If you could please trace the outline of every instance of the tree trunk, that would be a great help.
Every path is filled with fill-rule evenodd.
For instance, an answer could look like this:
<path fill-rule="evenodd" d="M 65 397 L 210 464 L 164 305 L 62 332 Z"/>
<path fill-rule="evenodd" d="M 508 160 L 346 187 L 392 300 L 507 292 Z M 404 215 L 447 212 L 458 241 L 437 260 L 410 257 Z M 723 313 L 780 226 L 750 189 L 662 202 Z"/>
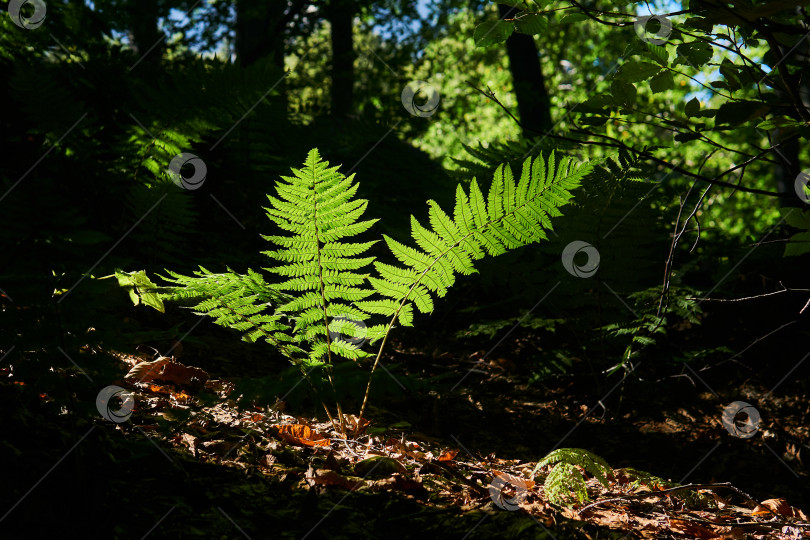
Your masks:
<path fill-rule="evenodd" d="M 800 154 L 799 139 L 794 139 L 784 143 L 775 150 L 772 156 L 777 162 L 773 168 L 777 191 L 794 195 L 794 197 L 780 199 L 780 205 L 784 207 L 802 207 L 804 203 L 797 192 L 796 180 L 802 168 L 799 158 Z M 805 77 L 801 78 L 795 75 L 787 81 L 789 85 L 795 83 L 796 92 L 795 96 L 790 96 L 788 92 L 778 86 L 774 88 L 775 94 L 787 103 L 791 103 L 796 107 L 802 107 L 810 112 L 810 84 Z M 782 58 L 790 51 L 789 58 L 793 64 L 806 64 L 810 54 L 810 46 L 806 42 L 792 51 L 780 47 L 777 57 Z M 791 134 L 789 130 L 778 128 L 770 131 L 770 143 L 775 146 L 781 143 Z M 795 109 L 786 108 L 779 113 L 789 117 L 797 117 Z"/>
<path fill-rule="evenodd" d="M 799 158 L 799 143 L 798 139 L 793 139 L 779 147 L 778 151 L 773 154 L 778 163 L 774 164 L 774 175 L 778 192 L 791 194 L 795 193 L 795 180 L 800 171 Z M 797 207 L 802 206 L 802 202 L 797 195 L 795 198 L 779 199 L 781 207 Z M 771 130 L 771 141 L 774 146 L 781 143 L 783 139 L 782 134 L 784 130 L 778 129 Z"/>
<path fill-rule="evenodd" d="M 549 96 L 546 89 L 543 75 L 540 67 L 539 54 L 533 37 L 523 34 L 513 33 L 506 42 L 511 74 L 524 136 L 544 134 L 552 128 Z M 502 19 L 513 17 L 517 10 L 504 5 L 498 4 L 499 14 Z"/>
<path fill-rule="evenodd" d="M 277 69 L 277 77 L 282 78 L 268 81 L 268 86 L 275 84 L 280 96 L 280 106 L 285 115 L 288 108 L 285 85 L 282 77 L 285 71 L 284 25 L 285 9 L 287 5 L 287 0 L 237 0 L 236 7 L 236 46 L 237 60 L 241 66 L 247 67 L 265 58 L 270 58 Z"/>
<path fill-rule="evenodd" d="M 151 59 L 160 59 L 164 48 L 162 34 L 158 28 L 159 9 L 158 0 L 129 0 L 126 6 L 129 19 L 131 47 L 141 56 L 148 54 Z"/>
<path fill-rule="evenodd" d="M 354 57 L 352 32 L 354 12 L 352 2 L 348 1 L 333 1 L 328 13 L 331 30 L 332 64 L 331 111 L 334 116 L 346 117 L 353 112 Z"/>
<path fill-rule="evenodd" d="M 237 58 L 241 65 L 246 67 L 265 57 L 272 57 L 275 65 L 283 71 L 284 63 L 283 30 L 279 32 L 279 23 L 284 17 L 287 4 L 286 0 L 238 0 L 236 6 L 237 15 L 236 26 L 236 42 Z"/>

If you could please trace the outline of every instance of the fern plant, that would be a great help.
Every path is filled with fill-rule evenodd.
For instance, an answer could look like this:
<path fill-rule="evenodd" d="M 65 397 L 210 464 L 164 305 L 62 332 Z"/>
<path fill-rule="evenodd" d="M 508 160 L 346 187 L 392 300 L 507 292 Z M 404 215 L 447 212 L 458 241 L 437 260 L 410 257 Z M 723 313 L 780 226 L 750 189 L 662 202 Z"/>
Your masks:
<path fill-rule="evenodd" d="M 387 338 L 395 325 L 413 326 L 414 309 L 425 314 L 433 311 L 435 297 L 443 297 L 458 275 L 475 273 L 474 261 L 545 239 L 553 217 L 561 215 L 559 208 L 571 200 L 571 192 L 592 169 L 593 165 L 551 155 L 525 159 L 518 179 L 508 165 L 498 167 L 487 196 L 473 178 L 468 191 L 458 185 L 452 217 L 434 201 L 428 201 L 428 227 L 411 217 L 411 234 L 416 246 L 410 246 L 383 234 L 384 241 L 400 265 L 386 264 L 364 254 L 377 242 L 356 240 L 378 220 L 361 220 L 369 201 L 354 198 L 359 185 L 320 158 L 317 148 L 308 153 L 303 169 L 294 169 L 276 185 L 276 196 L 269 196 L 267 215 L 285 234 L 263 236 L 276 247 L 263 253 L 276 264 L 264 270 L 281 277 L 281 282 L 267 283 L 258 272 L 214 274 L 203 268 L 192 277 L 170 272 L 164 279 L 172 285 L 153 290 L 159 298 L 169 300 L 200 299 L 192 308 L 196 313 L 212 317 L 215 323 L 241 331 L 246 341 L 267 340 L 306 374 L 313 368 L 324 368 L 328 379 L 335 356 L 357 361 L 372 355 L 361 347 L 364 340 L 377 347 L 370 375 L 377 369 Z M 364 417 L 372 380 L 370 376 L 358 416 Z M 341 430 L 346 431 L 340 403 L 336 406 Z M 336 425 L 328 407 L 324 406 L 330 419 Z"/>
<path fill-rule="evenodd" d="M 650 473 L 632 468 L 617 469 L 615 476 L 613 470 L 603 458 L 587 450 L 576 448 L 562 448 L 551 452 L 538 462 L 530 477 L 534 477 L 541 468 L 548 465 L 553 465 L 544 482 L 544 489 L 551 503 L 558 506 L 570 506 L 576 503 L 582 504 L 589 501 L 585 479 L 583 472 L 595 477 L 606 489 L 618 477 L 623 479 L 619 483 L 631 482 L 631 491 L 635 492 L 642 486 L 654 491 L 677 487 L 681 485 L 663 479 Z M 685 490 L 675 496 L 684 502 L 689 508 L 702 509 L 716 505 L 710 495 Z"/>
<path fill-rule="evenodd" d="M 604 459 L 587 450 L 575 448 L 562 448 L 553 451 L 539 461 L 532 473 L 532 477 L 543 467 L 547 465 L 554 465 L 545 480 L 544 487 L 550 501 L 554 504 L 560 506 L 572 504 L 575 499 L 581 504 L 588 500 L 587 487 L 581 469 L 595 477 L 604 487 L 609 487 L 608 479 L 613 475 L 612 469 Z"/>

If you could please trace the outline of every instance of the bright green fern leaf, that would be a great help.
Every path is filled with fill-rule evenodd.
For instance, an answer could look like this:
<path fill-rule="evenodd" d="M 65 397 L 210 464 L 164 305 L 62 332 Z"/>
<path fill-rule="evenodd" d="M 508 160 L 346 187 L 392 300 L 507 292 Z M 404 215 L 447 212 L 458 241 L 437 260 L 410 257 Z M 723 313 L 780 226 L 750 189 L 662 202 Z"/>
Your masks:
<path fill-rule="evenodd" d="M 303 350 L 290 344 L 293 340 L 289 333 L 290 327 L 289 321 L 275 310 L 279 305 L 293 300 L 291 296 L 273 290 L 260 274 L 249 269 L 246 275 L 239 274 L 228 268 L 225 273 L 215 274 L 200 266 L 200 271 L 195 271 L 193 276 L 186 276 L 167 270 L 168 276 L 160 276 L 174 286 L 157 288 L 161 299 L 191 304 L 190 308 L 200 315 L 211 317 L 216 324 L 242 332 L 244 341 L 253 342 L 263 340 L 275 346 L 293 361 L 300 360 L 308 357 Z"/>
<path fill-rule="evenodd" d="M 367 312 L 398 316 L 400 324 L 411 325 L 411 316 L 400 317 L 401 310 L 412 304 L 422 313 L 432 312 L 434 305 L 434 296 L 442 297 L 454 282 L 456 274 L 476 273 L 473 263 L 487 254 L 495 256 L 515 248 L 547 238 L 545 230 L 551 230 L 551 218 L 561 215 L 559 208 L 571 200 L 571 192 L 592 169 L 592 164 L 578 164 L 567 157 L 558 162 L 553 151 L 547 160 L 542 156 L 524 161 L 520 178 L 516 182 L 509 164 L 497 168 L 487 197 L 482 193 L 476 180 L 472 180 L 468 194 L 459 184 L 456 194 L 456 202 L 452 219 L 435 201 L 429 201 L 429 229 L 412 216 L 412 236 L 418 248 L 408 246 L 389 237 L 384 238 L 391 251 L 403 266 L 399 267 L 374 262 L 379 276 L 368 279 L 375 291 L 394 302 L 375 300 L 357 302 L 357 306 Z"/>
<path fill-rule="evenodd" d="M 295 321 L 293 333 L 295 343 L 299 346 L 308 345 L 310 363 L 331 362 L 332 354 L 355 360 L 368 356 L 358 345 L 366 336 L 364 322 L 370 314 L 357 308 L 356 304 L 375 292 L 367 284 L 367 275 L 363 271 L 375 258 L 362 256 L 375 242 L 358 242 L 345 241 L 369 229 L 377 220 L 358 221 L 367 208 L 368 200 L 353 199 L 359 186 L 354 180 L 354 175 L 347 177 L 321 159 L 317 149 L 309 152 L 303 169 L 292 169 L 293 175 L 276 184 L 277 197 L 268 196 L 272 207 L 266 209 L 268 217 L 289 235 L 264 236 L 278 248 L 264 253 L 279 264 L 266 270 L 288 279 L 269 286 L 273 291 L 298 294 L 277 308 L 277 312 L 292 317 Z"/>
<path fill-rule="evenodd" d="M 544 485 L 545 492 L 548 497 L 550 502 L 558 506 L 570 505 L 575 502 L 583 503 L 588 500 L 587 487 L 580 472 L 575 466 L 568 463 L 561 463 L 552 469 L 548 476 Z"/>
<path fill-rule="evenodd" d="M 147 276 L 145 271 L 136 271 L 127 273 L 117 268 L 115 274 L 119 284 L 123 288 L 127 289 L 129 293 L 134 305 L 141 303 L 149 306 L 163 313 L 165 309 L 162 299 L 157 291 L 157 286 L 151 282 Z"/>

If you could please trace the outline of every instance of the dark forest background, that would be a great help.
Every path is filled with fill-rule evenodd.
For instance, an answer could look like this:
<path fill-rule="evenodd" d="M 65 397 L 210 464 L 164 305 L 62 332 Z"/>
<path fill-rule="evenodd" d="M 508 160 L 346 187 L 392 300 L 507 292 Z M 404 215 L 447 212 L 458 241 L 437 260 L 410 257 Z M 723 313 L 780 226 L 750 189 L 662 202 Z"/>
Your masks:
<path fill-rule="evenodd" d="M 311 148 L 358 180 L 372 218 L 382 218 L 371 233 L 408 238 L 411 214 L 426 220 L 428 198 L 451 209 L 457 183 L 488 186 L 496 166 L 555 151 L 601 167 L 556 220 L 548 241 L 481 262 L 480 273 L 460 280 L 430 315 L 398 333 L 385 364 L 395 378 L 378 373 L 368 418 L 378 426 L 405 422 L 413 431 L 516 459 L 540 459 L 582 417 L 597 426 L 565 441 L 678 480 L 701 462 L 701 478 L 732 481 L 765 497 L 787 496 L 793 504 L 807 503 L 808 410 L 810 267 L 810 151 L 810 28 L 805 1 L 702 0 L 656 3 L 545 0 L 518 2 L 308 0 L 149 0 L 2 2 L 0 42 L 0 420 L 0 457 L 9 471 L 3 484 L 0 531 L 81 530 L 88 536 L 142 537 L 171 505 L 175 514 L 154 533 L 226 537 L 238 533 L 216 508 L 238 515 L 251 537 L 301 536 L 329 509 L 301 490 L 276 491 L 209 464 L 168 465 L 150 441 L 131 426 L 126 437 L 96 415 L 98 389 L 123 379 L 122 355 L 167 354 L 238 385 L 242 408 L 274 406 L 283 395 L 287 414 L 316 418 L 318 402 L 272 348 L 249 343 L 173 304 L 163 314 L 132 302 L 113 272 L 145 270 L 150 277 L 170 271 L 259 269 L 268 264 L 262 234 L 275 234 L 262 209 L 277 179 L 302 163 Z M 447 512 L 434 515 L 381 496 L 352 496 L 346 520 L 328 521 L 317 534 L 378 537 L 405 526 L 406 515 L 461 537 L 477 520 Z M 720 425 L 723 408 L 737 399 L 755 404 L 764 420 L 755 439 L 734 438 Z M 365 388 L 369 366 L 336 365 L 344 407 L 355 412 Z M 599 253 L 598 273 L 584 278 L 560 262 L 564 248 L 578 240 Z M 168 165 L 181 153 L 197 155 L 201 164 L 182 175 L 206 174 L 199 189 L 183 189 L 173 182 Z M 553 395 L 556 408 L 511 415 L 508 400 Z M 692 419 L 673 434 L 665 421 L 686 407 Z M 161 427 L 165 443 L 179 428 L 170 418 Z M 654 417 L 650 433 L 632 423 L 645 415 Z M 562 419 L 551 429 L 537 414 Z"/>

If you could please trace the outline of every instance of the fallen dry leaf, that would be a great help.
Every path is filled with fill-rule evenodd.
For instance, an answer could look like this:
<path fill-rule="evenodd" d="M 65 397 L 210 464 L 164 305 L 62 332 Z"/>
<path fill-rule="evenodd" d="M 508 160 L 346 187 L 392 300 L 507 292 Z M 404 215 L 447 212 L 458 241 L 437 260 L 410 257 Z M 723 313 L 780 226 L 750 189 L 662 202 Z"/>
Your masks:
<path fill-rule="evenodd" d="M 440 455 L 437 459 L 441 462 L 448 462 L 453 461 L 457 454 L 458 454 L 459 450 L 455 449 L 456 450 L 448 450 L 442 451 Z"/>
<path fill-rule="evenodd" d="M 179 402 L 187 402 L 192 398 L 189 394 L 184 391 L 179 391 L 181 392 L 175 392 L 171 394 L 171 397 L 175 400 Z"/>
<path fill-rule="evenodd" d="M 223 457 L 230 454 L 235 447 L 239 444 L 223 440 L 214 440 L 212 441 L 207 441 L 197 445 L 198 448 L 208 453 Z"/>
<path fill-rule="evenodd" d="M 193 455 L 197 455 L 196 447 L 197 437 L 187 433 L 182 433 L 177 437 L 175 442 L 185 445 Z"/>
<path fill-rule="evenodd" d="M 428 495 L 427 491 L 424 487 L 421 482 L 415 479 L 408 478 L 396 472 L 394 475 L 388 478 L 382 479 L 375 482 L 375 487 L 408 493 L 418 498 L 424 497 Z"/>
<path fill-rule="evenodd" d="M 362 434 L 365 430 L 371 423 L 367 419 L 363 418 L 362 419 L 356 415 L 344 415 L 345 420 L 347 429 L 356 435 Z"/>
<path fill-rule="evenodd" d="M 161 385 L 153 384 L 149 384 L 147 388 L 148 391 L 153 393 L 165 395 L 170 395 L 171 391 L 170 389 Z"/>
<path fill-rule="evenodd" d="M 786 499 L 782 498 L 778 498 L 776 499 L 770 499 L 763 501 L 752 511 L 752 515 L 755 516 L 769 515 L 776 514 L 785 517 L 797 517 L 801 519 L 806 519 L 806 518 L 802 511 L 789 505 Z"/>
<path fill-rule="evenodd" d="M 406 441 L 402 444 L 400 444 L 400 451 L 402 454 L 412 458 L 416 460 L 422 461 L 428 458 L 428 455 L 418 443 L 411 441 Z"/>
<path fill-rule="evenodd" d="M 150 382 L 153 380 L 162 372 L 163 366 L 171 361 L 166 357 L 161 357 L 156 360 L 151 362 L 144 361 L 137 364 L 125 375 L 125 379 L 136 379 L 136 382 Z"/>
<path fill-rule="evenodd" d="M 675 531 L 689 536 L 693 538 L 699 538 L 709 540 L 719 538 L 718 534 L 711 529 L 698 523 L 692 521 L 681 519 L 673 519 L 670 520 L 671 528 Z"/>
<path fill-rule="evenodd" d="M 535 487 L 535 481 L 516 476 L 496 470 L 492 470 L 494 476 L 500 478 L 507 483 L 520 488 L 524 488 L 529 491 Z"/>
<path fill-rule="evenodd" d="M 287 442 L 294 445 L 305 446 L 329 446 L 329 439 L 323 435 L 302 424 L 281 424 L 270 426 L 277 429 L 280 437 Z"/>
<path fill-rule="evenodd" d="M 311 465 L 306 474 L 305 479 L 310 486 L 320 485 L 329 486 L 337 486 L 348 490 L 352 490 L 364 484 L 362 481 L 353 481 L 334 471 L 330 470 L 315 470 Z"/>
<path fill-rule="evenodd" d="M 142 362 L 133 367 L 125 376 L 125 379 L 134 379 L 138 382 L 145 383 L 149 383 L 156 380 L 177 385 L 193 388 L 202 388 L 209 379 L 209 374 L 200 368 L 186 366 L 177 362 L 173 362 L 170 358 L 165 357 L 161 357 L 156 360 L 151 362 Z"/>

